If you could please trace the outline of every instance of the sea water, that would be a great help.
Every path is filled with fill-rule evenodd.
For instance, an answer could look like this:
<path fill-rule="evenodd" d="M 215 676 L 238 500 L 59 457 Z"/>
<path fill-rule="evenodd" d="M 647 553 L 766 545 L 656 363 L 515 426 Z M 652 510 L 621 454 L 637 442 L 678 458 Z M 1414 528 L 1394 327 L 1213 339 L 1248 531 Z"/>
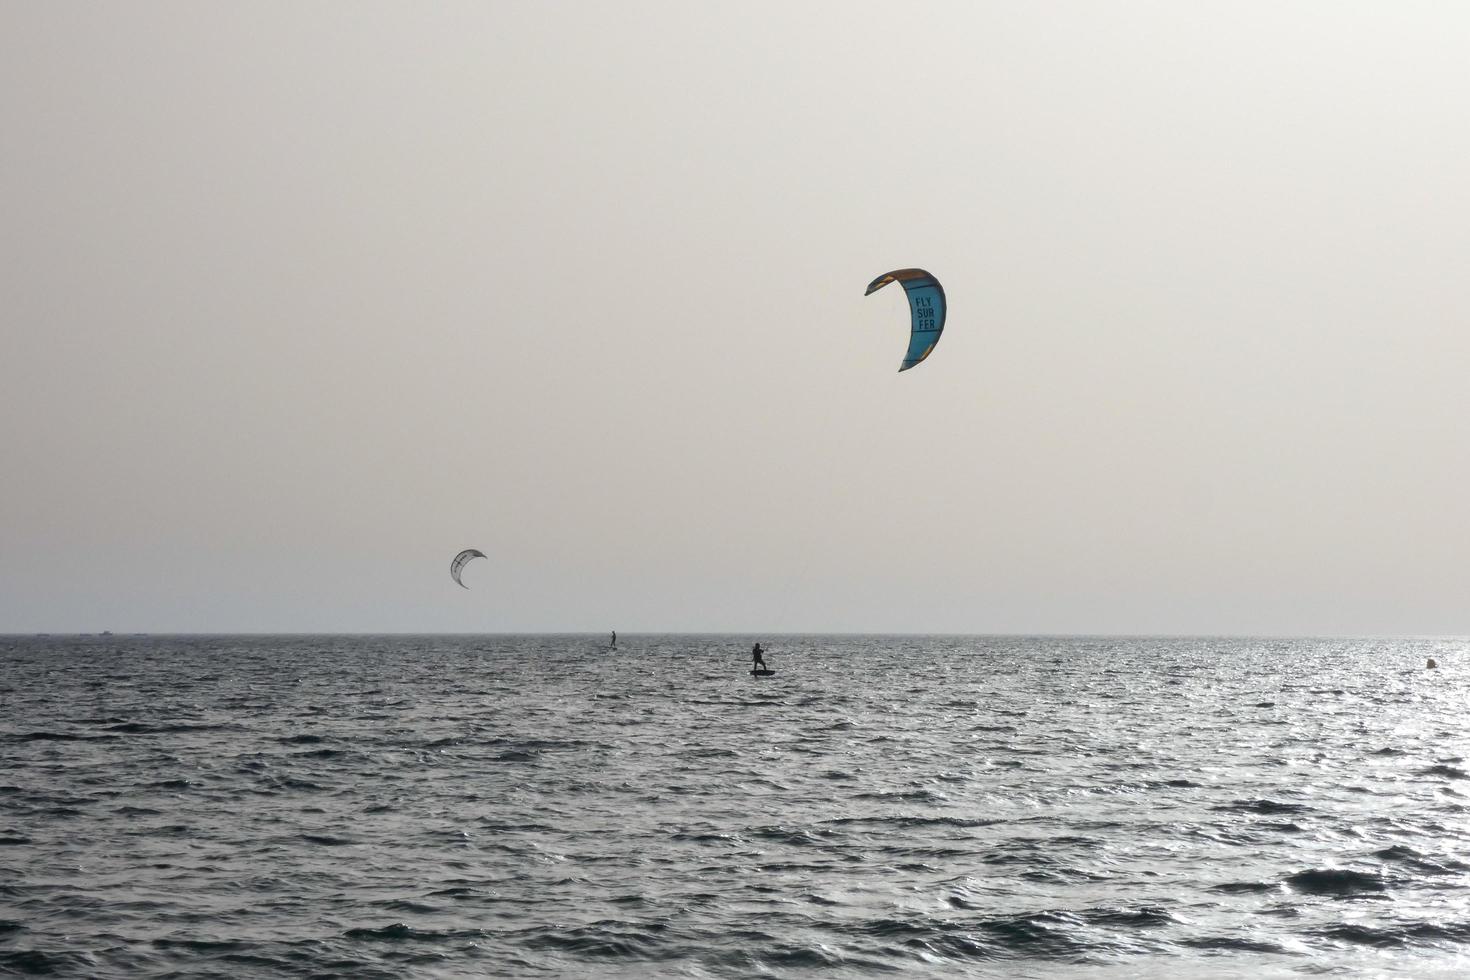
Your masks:
<path fill-rule="evenodd" d="M 0 638 L 0 972 L 96 977 L 817 976 L 1470 976 L 1470 647 L 1464 640 L 622 635 L 612 651 L 605 636 L 237 636 Z M 759 639 L 775 677 L 751 678 L 748 650 Z"/>

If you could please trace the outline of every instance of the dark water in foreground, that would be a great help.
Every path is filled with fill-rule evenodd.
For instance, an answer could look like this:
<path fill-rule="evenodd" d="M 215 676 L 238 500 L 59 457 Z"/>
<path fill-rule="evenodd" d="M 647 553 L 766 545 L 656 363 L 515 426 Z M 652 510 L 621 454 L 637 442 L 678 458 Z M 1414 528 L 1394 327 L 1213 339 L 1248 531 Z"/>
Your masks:
<path fill-rule="evenodd" d="M 864 976 L 1470 976 L 1470 678 L 1464 641 L 1049 638 L 763 637 L 775 678 L 748 677 L 749 637 L 623 636 L 615 657 L 598 637 L 250 637 L 0 638 L 0 972 L 88 976 Z"/>

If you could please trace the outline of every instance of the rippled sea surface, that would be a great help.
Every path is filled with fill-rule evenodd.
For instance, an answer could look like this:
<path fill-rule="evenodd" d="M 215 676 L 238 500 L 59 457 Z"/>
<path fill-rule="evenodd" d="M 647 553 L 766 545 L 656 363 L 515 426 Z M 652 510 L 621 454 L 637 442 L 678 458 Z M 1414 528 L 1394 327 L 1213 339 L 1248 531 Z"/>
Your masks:
<path fill-rule="evenodd" d="M 1470 673 L 1466 641 L 624 635 L 613 653 L 602 636 L 0 637 L 0 972 L 86 976 L 868 976 L 1470 976 Z M 761 638 L 775 677 L 749 677 L 748 648 Z"/>

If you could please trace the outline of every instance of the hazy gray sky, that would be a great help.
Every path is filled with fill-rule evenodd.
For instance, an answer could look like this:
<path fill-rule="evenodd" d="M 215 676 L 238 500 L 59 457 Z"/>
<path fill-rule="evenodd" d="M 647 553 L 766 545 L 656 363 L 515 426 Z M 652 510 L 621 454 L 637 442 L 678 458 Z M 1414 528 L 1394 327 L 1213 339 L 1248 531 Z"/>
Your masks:
<path fill-rule="evenodd" d="M 1470 9 L 1451 3 L 861 3 L 293 3 L 0 4 L 0 315 L 0 630 L 785 630 L 1470 633 Z M 900 375 L 907 311 L 899 289 L 862 296 L 870 277 L 904 265 L 929 268 L 947 285 L 950 322 L 932 358 Z M 464 546 L 487 551 L 456 588 L 447 563 Z"/>

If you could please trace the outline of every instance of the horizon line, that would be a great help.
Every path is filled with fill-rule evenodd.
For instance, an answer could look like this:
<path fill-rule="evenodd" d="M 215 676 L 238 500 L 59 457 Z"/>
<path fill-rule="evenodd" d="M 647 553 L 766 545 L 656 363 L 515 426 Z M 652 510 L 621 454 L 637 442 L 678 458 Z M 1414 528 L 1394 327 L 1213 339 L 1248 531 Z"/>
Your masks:
<path fill-rule="evenodd" d="M 1234 633 L 1212 632 L 1026 632 L 1022 631 L 968 632 L 943 631 L 933 632 L 814 630 L 778 631 L 732 630 L 618 630 L 621 636 L 792 636 L 796 637 L 817 636 L 858 637 L 862 636 L 1020 638 L 1215 639 L 1408 639 L 1470 640 L 1470 633 L 1410 633 L 1250 632 Z M 269 636 L 466 636 L 579 636 L 596 637 L 609 635 L 610 630 L 437 631 L 405 630 L 360 631 L 350 630 L 170 630 L 116 631 L 34 630 L 30 631 L 0 631 L 0 638 L 83 637 L 116 639 L 146 637 Z"/>

